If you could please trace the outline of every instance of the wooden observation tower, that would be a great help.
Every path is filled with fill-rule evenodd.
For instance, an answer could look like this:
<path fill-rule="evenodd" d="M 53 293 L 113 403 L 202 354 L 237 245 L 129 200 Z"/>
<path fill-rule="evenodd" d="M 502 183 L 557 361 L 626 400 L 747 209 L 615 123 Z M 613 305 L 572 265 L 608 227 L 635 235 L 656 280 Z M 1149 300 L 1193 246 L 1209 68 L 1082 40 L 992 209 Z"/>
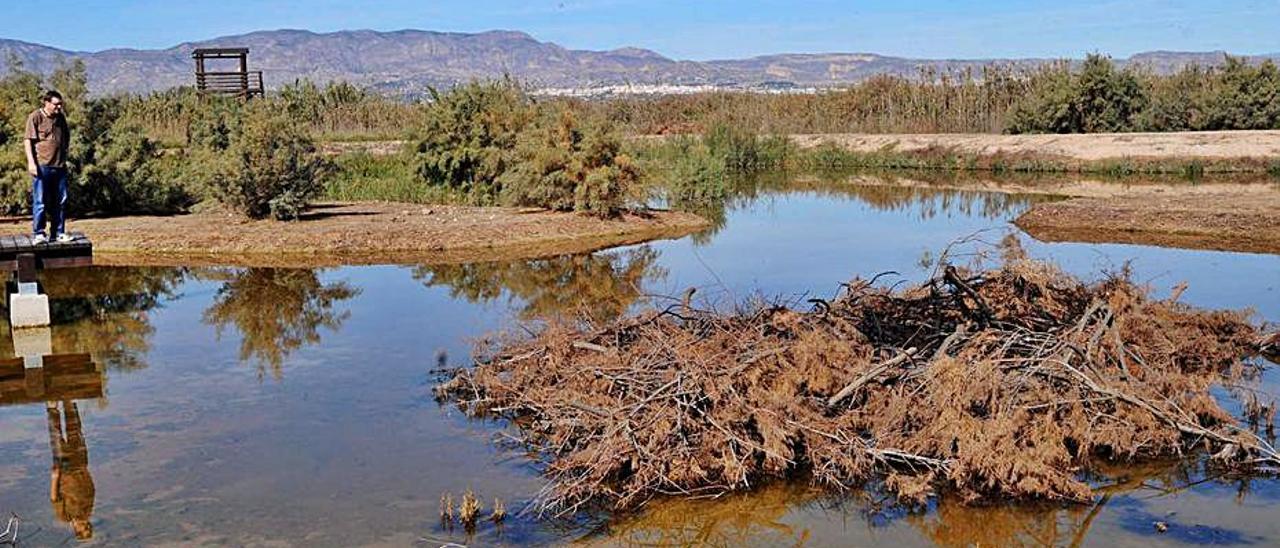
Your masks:
<path fill-rule="evenodd" d="M 247 99 L 254 96 L 262 96 L 264 91 L 262 71 L 249 71 L 247 64 L 248 48 L 197 48 L 192 53 L 195 63 L 196 86 L 199 92 L 209 94 L 229 95 Z M 234 59 L 238 61 L 238 71 L 206 71 L 206 60 Z"/>

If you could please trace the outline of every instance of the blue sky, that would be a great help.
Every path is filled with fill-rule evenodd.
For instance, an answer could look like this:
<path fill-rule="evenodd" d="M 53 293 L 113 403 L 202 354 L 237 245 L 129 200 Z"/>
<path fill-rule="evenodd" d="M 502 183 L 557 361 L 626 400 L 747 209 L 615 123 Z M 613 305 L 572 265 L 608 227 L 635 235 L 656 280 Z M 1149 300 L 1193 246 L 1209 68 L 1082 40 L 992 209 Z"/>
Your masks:
<path fill-rule="evenodd" d="M 1095 51 L 1120 56 L 1148 50 L 1225 50 L 1237 53 L 1280 53 L 1280 0 L 1031 0 L 817 1 L 533 0 L 394 0 L 372 1 L 334 0 L 4 0 L 0 12 L 0 36 L 75 50 L 94 51 L 113 47 L 162 48 L 189 41 L 266 29 L 299 28 L 322 32 L 347 29 L 397 30 L 406 28 L 470 32 L 497 29 L 520 30 L 574 49 L 609 49 L 625 46 L 645 47 L 674 58 L 702 60 L 787 52 L 867 52 L 928 58 L 1035 57 L 1077 57 Z"/>

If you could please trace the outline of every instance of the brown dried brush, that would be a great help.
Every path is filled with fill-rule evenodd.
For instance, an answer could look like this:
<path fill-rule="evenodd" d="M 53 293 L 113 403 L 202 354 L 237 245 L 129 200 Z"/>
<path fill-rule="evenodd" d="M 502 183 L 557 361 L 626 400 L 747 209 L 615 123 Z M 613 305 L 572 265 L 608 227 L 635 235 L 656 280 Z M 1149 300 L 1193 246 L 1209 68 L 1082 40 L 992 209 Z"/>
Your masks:
<path fill-rule="evenodd" d="M 495 497 L 492 513 L 490 517 L 491 520 L 496 523 L 500 523 L 504 521 L 507 516 L 505 505 L 501 499 Z"/>
<path fill-rule="evenodd" d="M 477 498 L 472 490 L 469 487 L 463 495 L 458 514 L 459 520 L 464 526 L 470 529 L 475 527 L 476 521 L 481 509 L 480 504 Z"/>
<path fill-rule="evenodd" d="M 454 517 L 454 505 L 452 493 L 445 491 L 440 495 L 440 504 L 439 509 L 441 522 L 447 526 L 452 524 Z"/>
<path fill-rule="evenodd" d="M 1010 498 L 1087 500 L 1093 493 L 1077 474 L 1109 461 L 1136 462 L 1189 455 L 1206 446 L 1228 464 L 1280 470 L 1280 454 L 1255 435 L 1241 429 L 1209 392 L 1215 384 L 1248 378 L 1259 335 L 1244 313 L 1200 311 L 1176 302 L 1154 300 L 1122 274 L 1088 285 L 1045 264 L 1013 257 L 1003 268 L 982 272 L 951 268 L 921 285 L 898 290 L 855 279 L 839 297 L 808 313 L 764 305 L 724 315 L 679 305 L 600 326 L 551 322 L 532 339 L 510 339 L 489 350 L 490 358 L 437 387 L 473 414 L 498 409 L 522 428 L 527 444 L 546 456 L 550 487 L 536 503 L 538 509 L 566 515 L 593 501 L 633 509 L 661 492 L 719 495 L 806 470 L 815 482 L 838 490 L 887 474 L 886 488 L 916 503 L 945 488 L 970 501 Z"/>

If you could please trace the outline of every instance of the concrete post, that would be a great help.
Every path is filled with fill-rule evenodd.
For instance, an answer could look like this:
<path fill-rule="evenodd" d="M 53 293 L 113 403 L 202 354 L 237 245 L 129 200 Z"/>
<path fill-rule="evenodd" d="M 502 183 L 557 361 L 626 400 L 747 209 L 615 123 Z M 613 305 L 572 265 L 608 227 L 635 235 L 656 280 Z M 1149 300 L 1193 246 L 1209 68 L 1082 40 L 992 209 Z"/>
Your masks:
<path fill-rule="evenodd" d="M 51 322 L 49 304 L 47 295 L 40 294 L 38 284 L 36 280 L 36 268 L 34 254 L 24 253 L 17 256 L 18 267 L 17 274 L 17 293 L 9 293 L 8 298 L 11 328 L 17 329 L 49 326 Z"/>

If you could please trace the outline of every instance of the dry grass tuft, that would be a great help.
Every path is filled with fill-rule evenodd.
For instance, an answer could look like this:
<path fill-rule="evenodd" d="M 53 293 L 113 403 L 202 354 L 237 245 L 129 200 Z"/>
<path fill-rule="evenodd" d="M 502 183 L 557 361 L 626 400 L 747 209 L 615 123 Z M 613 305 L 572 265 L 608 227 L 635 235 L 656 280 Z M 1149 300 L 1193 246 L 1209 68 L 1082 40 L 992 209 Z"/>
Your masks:
<path fill-rule="evenodd" d="M 501 523 L 507 516 L 505 505 L 500 498 L 495 498 L 492 513 L 490 517 L 491 520 L 496 523 Z"/>
<path fill-rule="evenodd" d="M 1122 273 L 1088 285 L 1048 265 L 1010 254 L 1002 268 L 977 273 L 949 266 L 929 282 L 899 290 L 878 287 L 873 281 L 853 280 L 833 302 L 819 301 L 812 312 L 763 305 L 725 315 L 678 305 L 597 327 L 552 322 L 534 337 L 497 343 L 484 363 L 458 373 L 436 391 L 475 414 L 505 416 L 519 425 L 526 443 L 540 451 L 550 483 L 534 503 L 540 511 L 564 515 L 592 502 L 630 510 L 659 495 L 712 496 L 749 488 L 771 478 L 804 477 L 838 492 L 875 478 L 903 500 L 915 504 L 944 489 L 970 502 L 1004 499 L 1090 500 L 1094 493 L 1080 475 L 1107 463 L 1182 457 L 1207 449 L 1215 466 L 1266 472 L 1280 471 L 1280 452 L 1218 405 L 1209 389 L 1248 380 L 1261 366 L 1249 358 L 1264 339 L 1243 313 L 1197 310 L 1172 300 L 1154 300 Z"/>
<path fill-rule="evenodd" d="M 452 493 L 445 491 L 440 498 L 440 516 L 441 522 L 447 526 L 452 524 L 454 517 L 454 505 Z"/>
<path fill-rule="evenodd" d="M 469 487 L 463 495 L 458 514 L 459 520 L 467 529 L 474 529 L 477 519 L 481 509 L 480 505 L 476 496 Z"/>

